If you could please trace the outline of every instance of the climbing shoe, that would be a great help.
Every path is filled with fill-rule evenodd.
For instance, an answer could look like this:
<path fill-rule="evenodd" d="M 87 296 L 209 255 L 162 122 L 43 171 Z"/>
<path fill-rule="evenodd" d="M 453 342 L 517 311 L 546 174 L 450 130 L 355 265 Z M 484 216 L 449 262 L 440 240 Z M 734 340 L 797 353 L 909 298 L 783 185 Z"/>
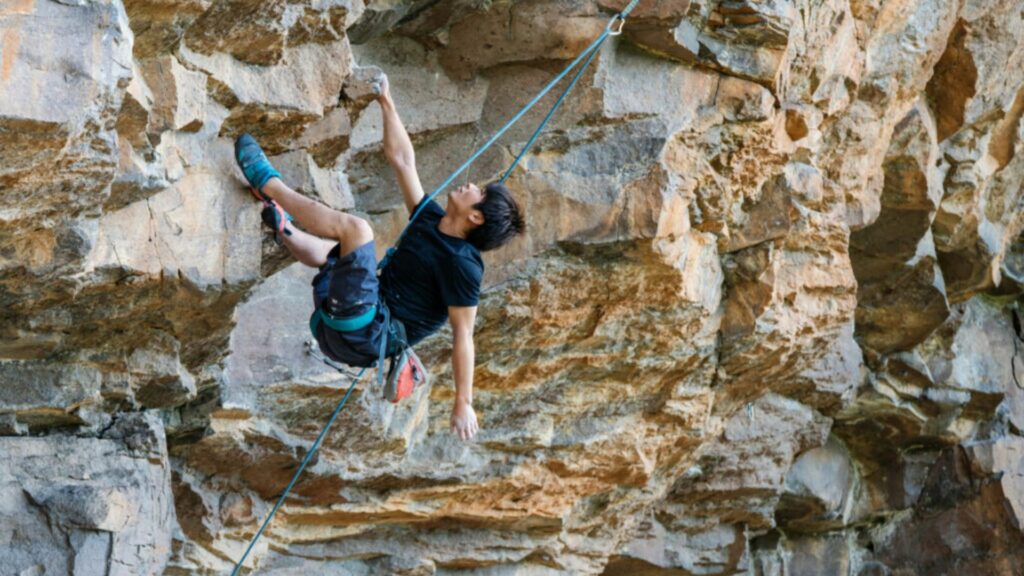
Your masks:
<path fill-rule="evenodd" d="M 281 178 L 281 174 L 272 166 L 260 146 L 251 135 L 244 133 L 235 140 L 235 159 L 256 196 L 267 203 L 272 200 L 261 192 L 262 188 L 270 178 L 275 177 Z"/>
<path fill-rule="evenodd" d="M 274 238 L 276 243 L 281 244 L 280 234 L 291 236 L 291 231 L 286 229 L 285 223 L 293 220 L 292 216 L 282 208 L 274 200 L 265 200 L 265 205 L 261 213 L 261 218 L 264 224 L 268 226 L 275 233 Z"/>

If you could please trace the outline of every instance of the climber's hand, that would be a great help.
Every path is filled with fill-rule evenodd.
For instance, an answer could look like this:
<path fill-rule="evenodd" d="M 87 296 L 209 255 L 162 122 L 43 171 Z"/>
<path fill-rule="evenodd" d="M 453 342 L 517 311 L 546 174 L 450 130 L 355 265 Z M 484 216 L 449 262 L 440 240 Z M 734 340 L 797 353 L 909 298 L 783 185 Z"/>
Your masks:
<path fill-rule="evenodd" d="M 386 73 L 381 73 L 380 77 L 375 82 L 375 90 L 378 100 L 385 100 L 391 97 L 388 77 Z"/>
<path fill-rule="evenodd" d="M 469 440 L 476 434 L 479 428 L 475 412 L 471 404 L 465 401 L 456 400 L 453 409 L 450 421 L 450 428 L 453 434 L 458 435 L 461 440 Z"/>

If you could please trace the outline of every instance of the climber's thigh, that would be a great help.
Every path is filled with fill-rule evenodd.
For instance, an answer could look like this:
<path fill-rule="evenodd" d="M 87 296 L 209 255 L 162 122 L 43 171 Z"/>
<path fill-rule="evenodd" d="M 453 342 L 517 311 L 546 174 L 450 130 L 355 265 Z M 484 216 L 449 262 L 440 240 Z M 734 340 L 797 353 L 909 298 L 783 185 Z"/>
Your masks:
<path fill-rule="evenodd" d="M 339 255 L 340 245 L 332 250 L 313 282 L 314 307 L 321 308 L 336 317 L 355 317 L 365 313 L 378 302 L 379 282 L 376 273 L 375 243 L 371 240 L 346 255 Z M 379 309 L 375 319 L 364 328 L 350 332 L 338 332 L 321 323 L 318 327 L 315 335 L 321 348 L 329 357 L 352 366 L 370 366 L 377 358 L 384 331 L 383 315 Z"/>

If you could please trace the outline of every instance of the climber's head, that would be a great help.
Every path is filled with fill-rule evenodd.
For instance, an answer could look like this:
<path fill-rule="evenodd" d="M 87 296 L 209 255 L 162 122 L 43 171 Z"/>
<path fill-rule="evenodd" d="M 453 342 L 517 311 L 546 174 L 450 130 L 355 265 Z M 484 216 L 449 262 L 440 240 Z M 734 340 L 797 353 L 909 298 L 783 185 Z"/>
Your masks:
<path fill-rule="evenodd" d="M 466 184 L 449 194 L 447 212 L 459 219 L 465 219 L 469 230 L 466 239 L 480 251 L 493 250 L 505 244 L 514 236 L 523 232 L 525 225 L 520 208 L 506 187 L 498 183 L 492 183 L 485 186 L 482 190 L 474 184 Z"/>

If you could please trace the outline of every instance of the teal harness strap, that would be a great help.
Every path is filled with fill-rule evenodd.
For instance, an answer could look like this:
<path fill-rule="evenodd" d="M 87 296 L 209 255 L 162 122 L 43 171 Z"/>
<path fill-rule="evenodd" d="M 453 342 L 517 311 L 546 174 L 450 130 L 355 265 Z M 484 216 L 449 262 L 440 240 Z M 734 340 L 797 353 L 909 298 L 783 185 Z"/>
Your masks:
<path fill-rule="evenodd" d="M 317 308 L 312 315 L 310 319 L 310 329 L 315 339 L 319 324 L 322 322 L 332 329 L 341 332 L 352 332 L 363 328 L 372 322 L 377 313 L 377 307 L 375 304 L 362 314 L 355 316 L 338 318 L 324 312 L 322 308 Z"/>

